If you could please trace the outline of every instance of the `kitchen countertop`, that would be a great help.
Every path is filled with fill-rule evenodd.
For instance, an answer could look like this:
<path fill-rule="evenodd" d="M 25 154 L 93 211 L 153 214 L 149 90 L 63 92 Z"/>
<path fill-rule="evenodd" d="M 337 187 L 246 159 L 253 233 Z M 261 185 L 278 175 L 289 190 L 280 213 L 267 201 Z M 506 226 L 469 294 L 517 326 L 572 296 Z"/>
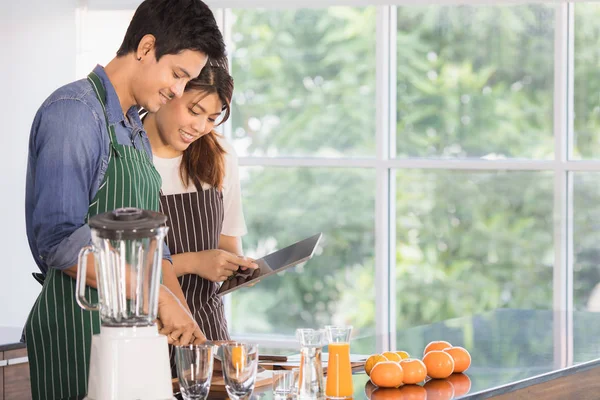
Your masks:
<path fill-rule="evenodd" d="M 600 366 L 600 313 L 576 312 L 569 314 L 543 310 L 522 310 L 501 309 L 479 315 L 448 320 L 397 331 L 395 350 L 405 350 L 419 359 L 426 344 L 434 340 L 445 340 L 456 346 L 464 346 L 472 355 L 472 365 L 466 373 L 470 382 L 470 391 L 454 398 L 459 399 L 481 399 L 496 396 L 561 377 L 583 372 Z M 0 327 L 0 352 L 25 347 L 20 341 L 21 327 Z M 374 344 L 377 338 L 371 335 L 362 336 L 358 331 L 351 343 L 351 351 L 355 354 L 370 354 L 375 352 Z M 374 390 L 365 373 L 356 373 L 353 378 L 356 399 L 368 398 L 366 393 Z M 268 390 L 256 396 L 261 399 L 272 399 L 272 394 Z M 571 328 L 565 331 L 563 321 L 567 321 Z M 398 397 L 401 398 L 402 389 L 398 389 Z"/>
<path fill-rule="evenodd" d="M 26 347 L 25 343 L 21 343 L 20 341 L 22 333 L 22 328 L 18 327 L 0 327 L 0 352 L 18 349 Z"/>
<path fill-rule="evenodd" d="M 472 363 L 466 374 L 470 378 L 471 386 L 469 392 L 456 398 L 465 399 L 486 398 L 499 395 L 564 376 L 585 371 L 600 365 L 600 313 L 582 312 L 566 313 L 547 310 L 525 310 L 499 309 L 494 311 L 470 317 L 459 318 L 407 329 L 399 331 L 396 336 L 396 349 L 406 351 L 420 358 L 424 347 L 432 340 L 448 340 L 452 345 L 465 347 L 472 355 Z M 362 341 L 372 343 L 372 338 L 355 339 L 351 344 L 352 352 L 366 353 Z M 572 334 L 567 336 L 567 330 L 560 327 L 564 320 L 572 322 Z"/>
<path fill-rule="evenodd" d="M 404 350 L 421 359 L 423 348 L 432 340 L 448 340 L 452 345 L 465 347 L 471 353 L 472 363 L 466 374 L 471 385 L 468 392 L 452 397 L 443 397 L 438 391 L 435 398 L 482 399 L 498 396 L 558 378 L 580 373 L 600 366 L 600 313 L 576 312 L 570 314 L 541 310 L 523 310 L 501 309 L 475 316 L 459 318 L 397 331 L 395 350 Z M 408 394 L 406 389 L 387 389 L 379 395 L 364 373 L 354 373 L 353 377 L 354 399 L 391 399 L 401 399 Z M 352 354 L 370 354 L 374 352 L 375 336 L 359 337 L 351 341 Z M 561 320 L 572 321 L 572 334 L 569 338 L 561 327 Z M 257 394 L 260 399 L 273 399 L 272 394 L 268 392 Z M 437 381 L 424 387 L 435 391 Z"/>

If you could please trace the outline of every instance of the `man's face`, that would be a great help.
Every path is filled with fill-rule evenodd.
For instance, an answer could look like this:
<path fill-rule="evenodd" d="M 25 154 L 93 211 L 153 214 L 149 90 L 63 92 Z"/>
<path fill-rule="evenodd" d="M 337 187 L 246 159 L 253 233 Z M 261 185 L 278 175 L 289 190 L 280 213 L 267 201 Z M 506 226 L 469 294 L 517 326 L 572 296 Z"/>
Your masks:
<path fill-rule="evenodd" d="M 177 54 L 163 55 L 158 62 L 156 59 L 154 49 L 145 54 L 140 64 L 139 70 L 132 84 L 132 94 L 137 104 L 150 112 L 155 112 L 159 110 L 161 106 L 165 104 L 174 97 L 181 97 L 188 82 L 199 75 L 202 69 L 206 64 L 207 60 L 207 56 L 203 53 L 197 51 L 185 50 Z"/>

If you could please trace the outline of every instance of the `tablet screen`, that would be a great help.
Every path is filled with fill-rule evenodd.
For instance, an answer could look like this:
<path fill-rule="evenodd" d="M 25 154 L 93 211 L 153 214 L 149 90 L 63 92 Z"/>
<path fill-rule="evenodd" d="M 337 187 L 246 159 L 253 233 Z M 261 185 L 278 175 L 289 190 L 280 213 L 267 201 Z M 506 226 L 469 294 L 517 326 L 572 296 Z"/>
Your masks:
<path fill-rule="evenodd" d="M 240 269 L 232 276 L 227 280 L 223 282 L 217 293 L 219 295 L 223 295 L 239 288 L 250 284 L 254 281 L 279 272 L 308 260 L 312 257 L 317 246 L 322 236 L 322 232 L 300 241 L 280 250 L 274 252 L 254 262 L 258 265 L 258 269 L 248 269 L 244 271 Z"/>

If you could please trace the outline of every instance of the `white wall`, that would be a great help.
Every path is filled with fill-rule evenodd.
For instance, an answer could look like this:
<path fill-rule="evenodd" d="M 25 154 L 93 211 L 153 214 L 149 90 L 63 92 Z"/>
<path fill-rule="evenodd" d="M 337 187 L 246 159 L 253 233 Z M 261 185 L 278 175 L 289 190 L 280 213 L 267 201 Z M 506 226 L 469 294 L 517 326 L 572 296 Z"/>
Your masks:
<path fill-rule="evenodd" d="M 29 130 L 36 111 L 45 98 L 55 89 L 76 79 L 84 78 L 96 64 L 104 65 L 113 58 L 122 40 L 130 20 L 141 0 L 0 0 L 0 139 L 2 144 L 0 160 L 0 212 L 4 217 L 4 229 L 0 230 L 0 239 L 2 258 L 0 262 L 0 326 L 22 326 L 41 287 L 31 276 L 31 272 L 39 272 L 28 247 L 25 229 L 24 200 L 26 165 Z"/>
<path fill-rule="evenodd" d="M 25 232 L 24 199 L 26 165 L 29 130 L 36 111 L 43 100 L 56 88 L 75 79 L 76 57 L 76 0 L 0 0 L 0 110 L 2 154 L 0 158 L 0 211 L 4 228 L 0 230 L 1 255 L 0 268 L 0 326 L 20 326 L 24 324 L 30 309 L 41 287 L 31 276 L 31 272 L 37 272 L 37 268 L 30 253 Z"/>

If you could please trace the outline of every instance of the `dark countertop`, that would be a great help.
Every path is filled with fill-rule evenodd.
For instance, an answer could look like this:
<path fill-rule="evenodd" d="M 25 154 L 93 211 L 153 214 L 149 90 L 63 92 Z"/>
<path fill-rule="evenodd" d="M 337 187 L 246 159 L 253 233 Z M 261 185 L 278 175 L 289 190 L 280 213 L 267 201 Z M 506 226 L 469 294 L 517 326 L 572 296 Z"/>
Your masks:
<path fill-rule="evenodd" d="M 20 341 L 22 333 L 22 328 L 18 327 L 0 327 L 0 352 L 18 349 L 26 347 L 25 343 L 21 343 Z"/>
<path fill-rule="evenodd" d="M 452 345 L 465 347 L 472 354 L 472 364 L 466 373 L 470 387 L 469 392 L 446 398 L 438 391 L 435 398 L 474 399 L 484 399 L 600 366 L 600 313 L 578 312 L 570 314 L 541 310 L 520 310 L 501 309 L 476 316 L 454 319 L 398 331 L 396 337 L 396 350 L 405 350 L 416 358 L 421 358 L 423 349 L 432 340 L 448 340 Z M 367 394 L 373 392 L 371 399 L 397 399 L 408 398 L 408 389 L 386 389 L 378 394 L 364 373 L 356 373 L 353 378 L 355 399 L 370 398 Z M 371 354 L 375 352 L 375 336 L 366 336 L 352 339 L 350 351 L 354 354 Z M 567 335 L 568 330 L 561 327 L 561 320 L 572 320 L 572 335 Z M 424 385 L 429 391 L 443 388 L 444 381 Z M 261 393 L 259 399 L 272 399 L 271 393 Z"/>
<path fill-rule="evenodd" d="M 419 359 L 426 344 L 434 340 L 445 340 L 456 346 L 464 346 L 472 355 L 472 365 L 466 373 L 471 386 L 469 392 L 454 398 L 459 399 L 482 399 L 510 392 L 515 390 L 600 366 L 600 313 L 576 312 L 569 314 L 543 310 L 515 310 L 502 309 L 475 316 L 459 318 L 397 331 L 396 350 L 405 350 Z M 21 327 L 0 327 L 0 352 L 25 347 L 20 341 Z M 351 341 L 352 354 L 371 354 L 375 352 L 376 336 L 362 337 L 358 336 Z M 364 390 L 372 391 L 368 378 L 364 373 L 356 373 L 353 378 L 356 399 L 368 398 Z M 262 399 L 272 399 L 268 390 L 258 395 Z M 565 329 L 562 321 L 566 319 L 572 329 Z M 397 389 L 399 399 L 403 389 Z"/>
<path fill-rule="evenodd" d="M 464 317 L 399 331 L 396 336 L 396 347 L 420 358 L 427 343 L 434 340 L 448 340 L 452 345 L 465 347 L 472 355 L 472 363 L 466 374 L 470 379 L 471 387 L 468 393 L 454 398 L 467 399 L 480 399 L 498 395 L 570 374 L 586 370 L 600 365 L 600 313 L 582 312 L 567 313 L 544 310 L 520 310 L 501 309 L 472 317 Z M 365 353 L 365 349 L 361 342 L 373 343 L 372 338 L 356 339 L 352 344 L 352 352 Z M 561 326 L 561 320 L 572 321 L 572 335 L 567 334 L 568 330 Z"/>

